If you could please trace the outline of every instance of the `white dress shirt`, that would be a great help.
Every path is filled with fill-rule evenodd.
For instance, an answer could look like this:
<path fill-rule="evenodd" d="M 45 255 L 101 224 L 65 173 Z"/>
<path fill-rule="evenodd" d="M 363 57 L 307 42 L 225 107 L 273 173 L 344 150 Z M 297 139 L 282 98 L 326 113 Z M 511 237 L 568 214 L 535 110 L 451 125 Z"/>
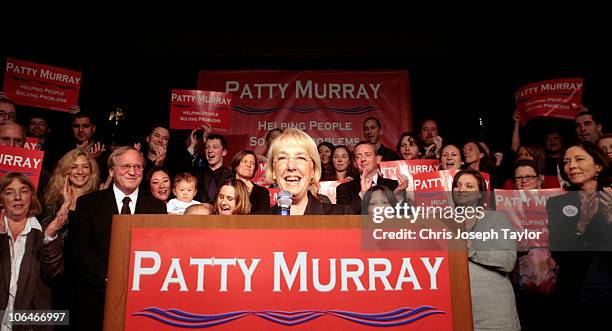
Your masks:
<path fill-rule="evenodd" d="M 121 213 L 121 212 L 123 205 L 123 200 L 126 196 L 113 182 L 113 189 L 115 198 L 119 213 Z M 132 200 L 129 203 L 130 210 L 131 214 L 135 214 L 135 208 L 137 200 L 139 190 L 137 187 L 136 190 L 127 196 Z"/>
<path fill-rule="evenodd" d="M 17 288 L 19 277 L 19 272 L 26 247 L 27 235 L 34 229 L 38 230 L 42 232 L 42 228 L 36 217 L 31 217 L 27 218 L 25 226 L 22 232 L 14 239 L 8 224 L 8 220 L 5 215 L 2 221 L 4 222 L 6 233 L 9 237 L 9 241 L 11 264 L 11 277 L 10 279 L 8 305 L 7 303 L 5 314 L 13 309 L 17 292 Z M 8 320 L 0 326 L 0 330 L 5 331 L 12 330 L 12 325 Z"/>

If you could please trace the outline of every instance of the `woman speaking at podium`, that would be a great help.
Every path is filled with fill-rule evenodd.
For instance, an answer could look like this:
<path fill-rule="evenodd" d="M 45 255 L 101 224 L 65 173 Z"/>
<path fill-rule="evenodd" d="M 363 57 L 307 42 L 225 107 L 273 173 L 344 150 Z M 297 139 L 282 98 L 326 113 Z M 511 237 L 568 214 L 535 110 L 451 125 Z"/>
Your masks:
<path fill-rule="evenodd" d="M 316 143 L 309 135 L 297 129 L 288 128 L 275 139 L 268 152 L 268 166 L 266 170 L 266 174 L 268 181 L 276 183 L 281 190 L 289 192 L 291 196 L 291 202 L 288 215 L 335 215 L 352 214 L 350 207 L 330 204 L 322 203 L 310 192 L 315 188 L 321 177 L 322 167 Z M 265 214 L 280 214 L 281 210 L 278 204 L 269 209 L 261 212 Z"/>

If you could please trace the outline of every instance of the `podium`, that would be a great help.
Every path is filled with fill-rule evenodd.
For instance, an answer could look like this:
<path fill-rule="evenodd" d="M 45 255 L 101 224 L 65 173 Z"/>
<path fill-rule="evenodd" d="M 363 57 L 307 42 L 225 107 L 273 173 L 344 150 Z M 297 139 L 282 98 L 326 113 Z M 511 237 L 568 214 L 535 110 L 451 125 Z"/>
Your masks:
<path fill-rule="evenodd" d="M 428 251 L 370 250 L 362 247 L 362 236 L 369 235 L 362 228 L 362 216 L 243 216 L 115 215 L 113 219 L 105 307 L 104 330 L 144 329 L 189 329 L 310 330 L 370 330 L 374 329 L 447 330 L 473 330 L 467 255 L 463 250 Z"/>

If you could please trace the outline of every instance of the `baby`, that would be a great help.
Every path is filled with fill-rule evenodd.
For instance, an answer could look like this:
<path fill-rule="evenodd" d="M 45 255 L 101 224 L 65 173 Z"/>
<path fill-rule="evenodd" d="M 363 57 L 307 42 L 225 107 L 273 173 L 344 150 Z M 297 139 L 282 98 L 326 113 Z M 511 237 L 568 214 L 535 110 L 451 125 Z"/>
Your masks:
<path fill-rule="evenodd" d="M 184 173 L 180 173 L 175 176 L 173 183 L 173 188 L 172 190 L 176 198 L 170 200 L 167 204 L 167 212 L 170 214 L 184 214 L 186 208 L 192 205 L 199 204 L 200 202 L 193 199 L 197 191 L 197 178 L 190 173 L 186 172 Z"/>

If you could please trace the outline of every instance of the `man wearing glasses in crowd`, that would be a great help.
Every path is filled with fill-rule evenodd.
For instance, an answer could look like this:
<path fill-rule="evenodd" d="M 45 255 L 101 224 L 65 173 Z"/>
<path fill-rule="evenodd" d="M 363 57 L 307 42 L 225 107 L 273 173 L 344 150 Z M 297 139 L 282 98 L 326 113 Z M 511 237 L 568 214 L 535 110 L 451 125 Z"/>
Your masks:
<path fill-rule="evenodd" d="M 2 93 L 0 93 L 0 122 L 7 120 L 10 120 L 15 121 L 16 119 L 16 108 L 15 104 Z"/>
<path fill-rule="evenodd" d="M 138 189 L 143 176 L 144 159 L 141 153 L 133 147 L 123 146 L 115 150 L 108 158 L 108 167 L 113 183 L 109 188 L 82 196 L 77 201 L 74 220 L 71 224 L 72 249 L 75 257 L 77 300 L 71 323 L 77 330 L 101 330 L 102 326 L 104 310 L 104 303 L 112 218 L 116 214 L 166 214 L 166 207 L 163 202 Z"/>

